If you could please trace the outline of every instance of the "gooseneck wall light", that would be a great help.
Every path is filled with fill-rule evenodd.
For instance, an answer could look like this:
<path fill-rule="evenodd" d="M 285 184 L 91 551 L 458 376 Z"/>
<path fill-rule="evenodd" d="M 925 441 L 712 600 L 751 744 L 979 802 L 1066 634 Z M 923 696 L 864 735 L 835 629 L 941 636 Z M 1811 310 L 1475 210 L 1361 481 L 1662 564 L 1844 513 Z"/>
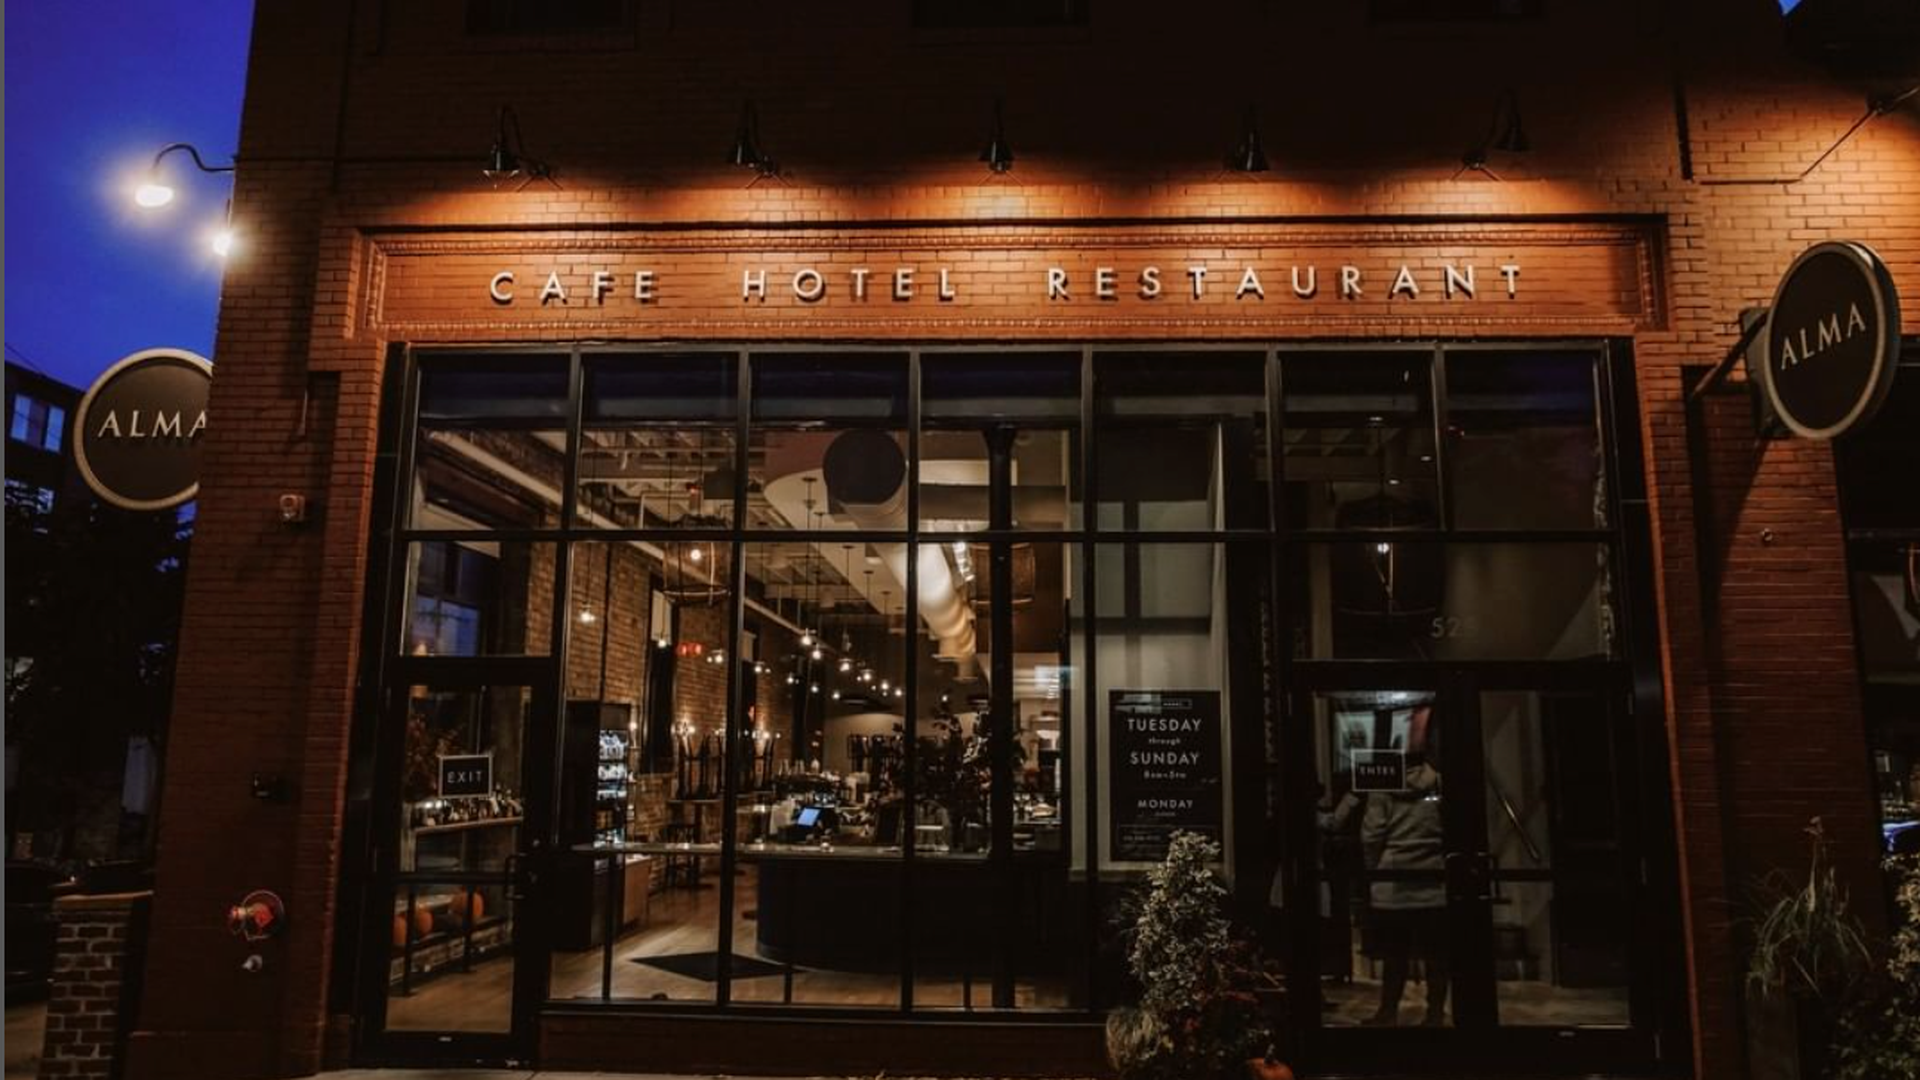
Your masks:
<path fill-rule="evenodd" d="M 521 187 L 537 179 L 551 180 L 552 168 L 545 160 L 530 155 L 526 150 L 517 115 L 510 105 L 502 105 L 496 113 L 496 130 L 494 140 L 481 170 L 484 177 L 496 183 L 524 176 Z"/>
<path fill-rule="evenodd" d="M 144 179 L 136 188 L 133 195 L 136 205 L 145 210 L 156 210 L 174 203 L 177 192 L 166 180 L 164 169 L 165 160 L 171 155 L 183 152 L 200 172 L 212 174 L 233 174 L 236 168 L 235 164 L 209 165 L 193 145 L 183 142 L 175 142 L 167 145 L 155 154 Z M 209 236 L 209 244 L 215 254 L 225 259 L 232 251 L 235 244 L 231 198 L 227 198 L 222 220 Z"/>
<path fill-rule="evenodd" d="M 1238 144 L 1226 155 L 1225 166 L 1229 171 L 1244 173 L 1263 173 L 1269 171 L 1270 165 L 1263 149 L 1258 128 L 1255 108 L 1249 105 L 1245 113 L 1242 135 Z"/>
<path fill-rule="evenodd" d="M 993 111 L 993 124 L 988 142 L 979 155 L 978 160 L 987 164 L 989 171 L 997 175 L 1003 175 L 1011 171 L 1014 163 L 1014 155 L 1005 133 L 1003 100 L 995 99 Z"/>
<path fill-rule="evenodd" d="M 749 187 L 763 179 L 780 176 L 780 164 L 766 152 L 759 131 L 759 120 L 756 105 L 750 100 L 743 104 L 734 144 L 726 163 L 739 167 L 753 169 L 756 174 Z"/>
<path fill-rule="evenodd" d="M 1501 179 L 1488 165 L 1493 153 L 1515 154 L 1529 152 L 1532 147 L 1521 120 L 1516 91 L 1509 88 L 1502 92 L 1496 100 L 1494 110 L 1486 136 L 1462 155 L 1460 168 L 1455 175 L 1468 171 L 1481 172 L 1496 180 Z"/>

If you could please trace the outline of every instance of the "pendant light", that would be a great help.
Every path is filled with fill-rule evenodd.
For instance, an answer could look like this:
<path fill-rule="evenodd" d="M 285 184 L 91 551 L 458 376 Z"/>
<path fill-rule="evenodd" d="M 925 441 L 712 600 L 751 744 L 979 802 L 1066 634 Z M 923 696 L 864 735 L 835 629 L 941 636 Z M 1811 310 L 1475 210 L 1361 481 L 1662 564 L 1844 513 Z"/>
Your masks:
<path fill-rule="evenodd" d="M 1262 146 L 1256 120 L 1256 108 L 1250 104 L 1246 110 L 1240 142 L 1226 155 L 1225 164 L 1227 170 L 1244 173 L 1264 173 L 1271 169 Z"/>
<path fill-rule="evenodd" d="M 1005 134 L 1002 100 L 995 98 L 993 114 L 994 118 L 989 141 L 980 153 L 978 160 L 987 164 L 990 172 L 999 175 L 1010 172 L 1014 163 L 1014 156 Z"/>
<path fill-rule="evenodd" d="M 528 179 L 550 179 L 552 170 L 546 162 L 526 153 L 517 114 L 510 105 L 502 105 L 496 113 L 496 137 L 481 169 L 483 177 L 496 182 L 525 175 Z"/>
<path fill-rule="evenodd" d="M 780 169 L 778 162 L 765 152 L 760 138 L 757 106 L 749 99 L 743 105 L 733 147 L 727 159 L 727 163 L 737 167 L 753 169 L 756 174 L 755 181 L 779 175 Z"/>
<path fill-rule="evenodd" d="M 1532 147 L 1521 120 L 1516 92 L 1509 88 L 1502 91 L 1496 101 L 1486 137 L 1462 155 L 1460 169 L 1456 171 L 1455 176 L 1467 171 L 1481 172 L 1496 180 L 1501 178 L 1488 166 L 1491 153 L 1515 154 L 1531 152 Z"/>

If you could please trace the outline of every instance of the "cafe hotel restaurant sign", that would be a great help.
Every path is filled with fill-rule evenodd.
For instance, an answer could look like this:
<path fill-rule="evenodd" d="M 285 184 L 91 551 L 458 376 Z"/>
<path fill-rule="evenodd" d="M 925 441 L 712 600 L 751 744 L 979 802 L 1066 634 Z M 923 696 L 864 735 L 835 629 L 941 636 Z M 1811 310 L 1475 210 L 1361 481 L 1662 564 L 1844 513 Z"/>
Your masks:
<path fill-rule="evenodd" d="M 123 509 L 141 511 L 169 509 L 192 499 L 198 491 L 200 444 L 207 425 L 206 409 L 212 368 L 208 360 L 185 350 L 161 348 L 142 351 L 120 360 L 101 375 L 82 400 L 77 413 L 76 462 L 84 480 L 104 502 Z"/>

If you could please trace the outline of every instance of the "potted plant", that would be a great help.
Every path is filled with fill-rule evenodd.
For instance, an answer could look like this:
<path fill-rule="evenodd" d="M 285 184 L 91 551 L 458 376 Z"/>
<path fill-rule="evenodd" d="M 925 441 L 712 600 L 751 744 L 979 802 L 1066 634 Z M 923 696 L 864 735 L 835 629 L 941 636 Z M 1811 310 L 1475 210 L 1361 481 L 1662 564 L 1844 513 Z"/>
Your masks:
<path fill-rule="evenodd" d="M 1809 823 L 1810 859 L 1804 879 L 1776 869 L 1760 880 L 1755 889 L 1755 915 L 1749 923 L 1753 939 L 1747 979 L 1751 1005 L 1760 1017 L 1779 1020 L 1748 1025 L 1763 1043 L 1754 1052 L 1756 1073 L 1778 1074 L 1789 1059 L 1802 1080 L 1826 1078 L 1836 1021 L 1853 1003 L 1871 963 L 1865 930 L 1850 908 L 1849 896 L 1826 858 L 1826 841 L 1819 817 Z"/>
<path fill-rule="evenodd" d="M 1870 988 L 1841 1019 L 1831 1053 L 1832 1076 L 1837 1080 L 1920 1080 L 1920 855 L 1891 857 L 1886 864 L 1887 877 L 1895 886 L 1894 918 L 1896 927 L 1888 943 L 1885 966 Z"/>
<path fill-rule="evenodd" d="M 1273 1057 L 1273 1029 L 1257 992 L 1275 984 L 1249 943 L 1236 936 L 1226 913 L 1227 891 L 1211 868 L 1222 858 L 1219 845 L 1197 834 L 1175 833 L 1164 861 L 1149 872 L 1143 892 L 1133 904 L 1126 936 L 1128 968 L 1142 990 L 1138 1006 L 1115 1011 L 1106 1024 L 1109 1057 L 1123 1080 L 1210 1080 L 1247 1075 L 1260 1080 L 1291 1080 L 1291 1071 Z"/>

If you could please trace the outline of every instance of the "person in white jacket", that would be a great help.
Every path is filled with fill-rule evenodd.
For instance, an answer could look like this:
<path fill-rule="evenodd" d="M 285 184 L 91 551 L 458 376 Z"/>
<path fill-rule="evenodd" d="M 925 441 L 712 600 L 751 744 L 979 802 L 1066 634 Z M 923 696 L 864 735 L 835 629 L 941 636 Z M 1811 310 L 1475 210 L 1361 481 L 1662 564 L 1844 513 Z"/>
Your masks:
<path fill-rule="evenodd" d="M 1444 1025 L 1450 977 L 1448 953 L 1440 772 L 1415 755 L 1409 755 L 1405 787 L 1400 791 L 1368 793 L 1361 826 L 1362 847 L 1369 871 L 1422 872 L 1418 878 L 1373 879 L 1369 892 L 1375 943 L 1384 963 L 1380 1001 L 1370 1025 L 1397 1025 L 1399 1006 L 1409 974 L 1411 957 L 1418 954 L 1424 962 L 1427 1008 L 1423 1023 L 1430 1026 Z"/>

